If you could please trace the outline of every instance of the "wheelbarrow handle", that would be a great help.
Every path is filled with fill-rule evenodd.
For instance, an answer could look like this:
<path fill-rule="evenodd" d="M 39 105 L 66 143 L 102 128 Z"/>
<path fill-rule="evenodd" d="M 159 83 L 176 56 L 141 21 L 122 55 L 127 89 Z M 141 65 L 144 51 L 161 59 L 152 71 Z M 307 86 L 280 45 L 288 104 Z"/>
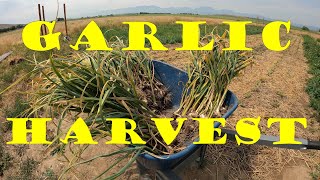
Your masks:
<path fill-rule="evenodd" d="M 311 149 L 320 150 L 320 141 L 311 141 L 309 140 L 308 142 L 307 149 Z"/>
<path fill-rule="evenodd" d="M 297 149 L 301 150 L 308 149 L 320 150 L 320 141 L 312 141 L 300 138 L 296 138 L 295 140 L 303 143 L 301 144 L 288 144 L 276 145 L 272 143 L 279 141 L 281 139 L 277 136 L 261 135 L 260 138 L 256 144 L 260 145 L 264 145 L 274 147 L 292 149 Z M 233 130 L 226 129 L 222 129 L 222 133 L 221 137 L 225 134 L 227 134 L 227 139 L 234 141 L 236 141 L 235 135 L 237 135 L 237 132 Z M 249 140 L 251 139 L 245 138 L 241 138 L 245 140 Z M 217 134 L 215 134 L 215 137 L 217 137 Z"/>

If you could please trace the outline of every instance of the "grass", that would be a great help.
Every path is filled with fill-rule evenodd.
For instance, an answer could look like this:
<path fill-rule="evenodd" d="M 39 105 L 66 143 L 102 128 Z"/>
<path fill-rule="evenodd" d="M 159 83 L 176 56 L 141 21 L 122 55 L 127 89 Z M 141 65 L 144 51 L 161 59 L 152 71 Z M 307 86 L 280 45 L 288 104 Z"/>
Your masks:
<path fill-rule="evenodd" d="M 43 179 L 48 180 L 55 180 L 59 178 L 57 176 L 52 169 L 47 169 L 43 174 L 43 176 L 42 174 Z"/>
<path fill-rule="evenodd" d="M 22 71 L 26 73 L 26 72 L 30 72 L 33 68 L 27 61 L 23 61 L 22 63 L 16 64 L 12 66 L 6 66 L 8 65 L 4 63 L 0 64 L 0 68 L 3 69 L 2 73 L 0 76 L 0 92 L 6 88 L 13 83 L 16 79 L 18 77 L 22 74 L 23 74 Z"/>
<path fill-rule="evenodd" d="M 10 179 L 32 180 L 37 178 L 35 174 L 35 171 L 38 165 L 38 162 L 33 159 L 28 157 L 28 158 L 21 163 L 19 167 L 19 172 L 15 175 L 7 178 Z"/>
<path fill-rule="evenodd" d="M 309 63 L 310 70 L 309 71 L 313 76 L 308 81 L 306 90 L 310 97 L 310 105 L 315 109 L 318 114 L 316 115 L 320 115 L 320 46 L 315 39 L 307 35 L 303 35 L 304 40 L 303 47 L 304 45 L 305 55 Z"/>
<path fill-rule="evenodd" d="M 114 15 L 110 16 L 111 15 L 104 16 L 94 17 L 76 18 L 71 20 L 74 20 L 93 19 L 103 19 L 113 17 L 125 17 L 123 18 L 130 16 L 141 17 L 145 17 L 154 16 L 171 18 L 172 17 L 185 17 L 189 18 L 216 19 L 228 20 L 237 21 L 252 21 L 252 23 L 261 24 L 262 26 L 274 21 L 264 19 L 262 18 L 246 17 L 242 16 L 226 15 L 207 15 L 187 14 L 155 14 L 149 13 L 151 14 L 129 13 L 131 14 L 124 14 Z M 291 25 L 291 28 L 297 30 L 301 30 L 302 28 L 297 26 Z"/>
<path fill-rule="evenodd" d="M 0 76 L 0 91 L 2 91 L 8 87 L 9 86 L 15 81 L 16 77 L 19 77 L 22 73 L 23 72 L 27 72 L 31 71 L 32 67 L 31 68 L 30 64 L 25 61 L 22 62 L 13 66 L 5 67 L 8 66 L 4 63 L 0 64 L 0 68 L 4 70 L 2 74 Z M 13 105 L 7 104 L 5 105 L 9 105 L 7 107 L 3 107 L 3 111 L 5 115 L 6 118 L 10 118 L 19 117 L 29 106 L 23 98 L 22 94 L 18 94 L 19 89 L 15 89 L 17 95 L 13 96 L 10 96 L 11 99 L 14 99 L 14 103 Z M 2 124 L 2 128 L 3 132 L 7 132 L 11 130 L 12 126 L 12 122 L 11 121 L 7 121 L 3 123 Z M 3 100 L 3 97 L 1 93 L 0 98 L 0 100 Z"/>
<path fill-rule="evenodd" d="M 20 166 L 20 172 L 19 174 L 21 178 L 26 180 L 29 179 L 33 179 L 34 175 L 34 171 L 36 168 L 38 164 L 38 162 L 31 158 L 27 158 L 25 161 L 24 160 Z"/>
<path fill-rule="evenodd" d="M 0 177 L 3 176 L 4 171 L 11 167 L 12 165 L 12 159 L 13 159 L 10 155 L 10 154 L 6 152 L 3 146 L 3 142 L 1 141 L 0 141 Z"/>
<path fill-rule="evenodd" d="M 320 44 L 316 42 L 318 41 L 319 43 L 319 39 L 315 39 L 307 35 L 303 35 L 304 40 L 304 44 L 305 56 L 307 59 L 309 63 L 310 70 L 308 71 L 314 76 L 309 79 L 306 90 L 308 93 L 310 97 L 310 105 L 315 109 L 317 113 L 318 118 L 320 114 Z M 320 176 L 320 164 L 318 164 L 315 169 L 310 175 L 313 180 L 319 180 Z M 319 122 L 319 117 L 318 120 Z"/>
<path fill-rule="evenodd" d="M 312 180 L 319 180 L 320 178 L 320 162 L 316 167 L 314 171 L 311 173 L 310 173 Z"/>
<path fill-rule="evenodd" d="M 18 96 L 15 101 L 15 102 L 14 106 L 5 110 L 5 115 L 8 119 L 9 118 L 21 117 L 22 113 L 29 108 L 29 106 L 27 102 L 23 100 L 24 99 L 20 96 Z"/>
<path fill-rule="evenodd" d="M 272 75 L 278 66 L 278 65 L 280 62 L 280 60 L 276 61 L 276 63 L 268 70 L 268 74 L 266 75 L 271 76 Z"/>
<path fill-rule="evenodd" d="M 13 81 L 15 77 L 15 74 L 17 74 L 17 72 L 9 70 L 9 71 L 3 74 L 2 73 L 1 79 L 2 79 L 4 83 L 9 84 L 11 84 Z"/>
<path fill-rule="evenodd" d="M 285 96 L 284 92 L 280 91 L 277 91 L 276 93 L 281 99 L 286 98 L 286 94 Z"/>
<path fill-rule="evenodd" d="M 114 15 L 110 16 L 110 15 L 96 17 L 94 18 L 99 18 L 116 17 L 121 17 L 134 16 L 138 17 L 143 16 L 147 17 L 150 16 L 161 16 L 171 18 L 169 17 L 174 17 L 178 16 L 182 17 L 199 18 L 204 18 L 221 19 L 225 20 L 242 21 L 252 21 L 253 23 L 262 24 L 267 24 L 273 21 L 262 19 L 264 18 L 258 18 L 240 16 L 228 15 L 220 14 L 222 15 L 207 15 L 189 14 L 168 14 L 166 13 L 160 14 L 154 13 L 156 14 L 150 13 L 145 14 L 135 13 L 130 13 L 128 14 L 124 14 Z M 72 20 L 88 19 L 92 19 L 92 17 L 83 17 L 81 18 L 76 18 Z M 293 28 L 297 29 L 301 29 L 301 28 L 293 26 Z"/>
<path fill-rule="evenodd" d="M 155 36 L 164 44 L 169 44 L 182 43 L 182 25 L 177 24 L 173 23 L 167 24 L 169 23 L 163 24 L 156 24 L 157 26 L 157 32 Z M 122 39 L 127 40 L 128 38 L 128 26 L 123 25 L 117 26 L 106 26 L 101 28 L 101 29 L 104 34 L 107 41 L 113 40 L 111 39 L 116 36 L 121 38 Z M 229 29 L 228 25 L 221 24 L 219 24 L 214 25 L 202 25 L 200 26 L 201 36 L 203 36 L 208 33 L 215 29 L 215 33 L 219 34 L 221 36 L 225 31 Z M 263 27 L 259 26 L 250 25 L 248 26 L 247 27 L 247 35 L 261 34 L 262 33 Z M 150 32 L 150 28 L 146 27 L 144 32 Z M 77 34 L 80 35 L 80 33 Z"/>
<path fill-rule="evenodd" d="M 7 118 L 11 118 L 22 117 L 23 113 L 29 108 L 29 104 L 24 100 L 23 99 L 21 96 L 17 96 L 16 98 L 15 96 L 15 102 L 14 106 L 6 108 L 4 111 L 6 119 Z M 6 121 L 2 123 L 2 128 L 3 132 L 6 132 L 11 131 L 12 127 L 12 121 Z"/>
<path fill-rule="evenodd" d="M 27 158 L 26 160 L 22 161 L 20 165 L 19 166 L 19 171 L 16 175 L 12 176 L 8 176 L 6 179 L 32 180 L 37 178 L 36 177 L 34 173 L 36 168 L 37 168 L 38 162 L 37 162 L 31 158 Z M 3 145 L 4 143 L 0 138 L 0 179 L 2 179 L 1 177 L 3 176 L 5 171 L 11 169 L 9 168 L 13 167 L 13 157 L 5 150 Z M 46 171 L 44 175 L 45 179 L 54 179 L 55 175 L 53 172 Z"/>

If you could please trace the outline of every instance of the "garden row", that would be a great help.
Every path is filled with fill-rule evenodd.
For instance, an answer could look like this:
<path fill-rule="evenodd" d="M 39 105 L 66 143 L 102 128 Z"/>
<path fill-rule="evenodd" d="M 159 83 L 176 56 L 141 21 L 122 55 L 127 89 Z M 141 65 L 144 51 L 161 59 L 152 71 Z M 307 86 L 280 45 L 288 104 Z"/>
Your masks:
<path fill-rule="evenodd" d="M 315 39 L 307 35 L 303 35 L 304 40 L 304 44 L 305 56 L 307 59 L 309 63 L 310 69 L 310 74 L 312 74 L 312 78 L 309 79 L 306 90 L 310 97 L 310 102 L 312 107 L 317 111 L 317 115 L 320 115 L 320 44 L 318 39 L 318 41 Z"/>

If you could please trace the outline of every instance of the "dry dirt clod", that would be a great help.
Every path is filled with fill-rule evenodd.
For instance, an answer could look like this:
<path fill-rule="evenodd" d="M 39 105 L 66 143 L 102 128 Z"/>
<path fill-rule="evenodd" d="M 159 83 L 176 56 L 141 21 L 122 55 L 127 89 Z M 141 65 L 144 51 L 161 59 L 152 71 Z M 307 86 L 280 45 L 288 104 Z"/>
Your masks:
<path fill-rule="evenodd" d="M 10 67 L 11 66 L 24 62 L 22 61 L 26 61 L 25 60 L 24 58 L 16 58 L 12 60 L 9 62 Z"/>

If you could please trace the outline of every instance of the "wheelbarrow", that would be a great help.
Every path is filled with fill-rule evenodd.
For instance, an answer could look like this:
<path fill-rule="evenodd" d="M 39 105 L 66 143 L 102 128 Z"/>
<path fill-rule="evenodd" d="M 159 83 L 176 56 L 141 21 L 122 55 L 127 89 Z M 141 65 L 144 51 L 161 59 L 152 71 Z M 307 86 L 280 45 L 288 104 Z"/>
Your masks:
<path fill-rule="evenodd" d="M 196 160 L 199 164 L 200 167 L 204 160 L 207 145 L 196 145 L 191 143 L 183 150 L 177 153 L 170 155 L 164 155 L 159 158 L 150 155 L 146 153 L 140 155 L 137 159 L 137 164 L 140 171 L 140 174 L 144 174 L 150 170 L 156 173 L 156 179 L 180 179 L 176 172 L 177 172 L 190 162 Z M 188 80 L 188 76 L 187 73 L 175 67 L 161 61 L 153 60 L 152 62 L 153 64 L 155 77 L 165 85 L 172 94 L 172 104 L 174 109 L 179 107 L 184 87 Z M 296 140 L 303 143 L 299 145 L 274 145 L 273 142 L 279 141 L 279 137 L 273 136 L 261 135 L 260 140 L 256 144 L 278 147 L 282 148 L 297 149 L 315 149 L 320 150 L 320 142 L 316 142 L 298 138 Z M 238 100 L 235 94 L 228 90 L 224 103 L 228 107 L 228 111 L 221 117 L 226 119 L 231 116 L 233 112 L 237 109 L 238 105 Z M 222 129 L 222 136 L 227 133 L 227 138 L 231 140 L 235 140 L 236 132 L 232 130 Z M 214 125 L 215 129 L 220 126 L 220 123 L 216 122 Z"/>

